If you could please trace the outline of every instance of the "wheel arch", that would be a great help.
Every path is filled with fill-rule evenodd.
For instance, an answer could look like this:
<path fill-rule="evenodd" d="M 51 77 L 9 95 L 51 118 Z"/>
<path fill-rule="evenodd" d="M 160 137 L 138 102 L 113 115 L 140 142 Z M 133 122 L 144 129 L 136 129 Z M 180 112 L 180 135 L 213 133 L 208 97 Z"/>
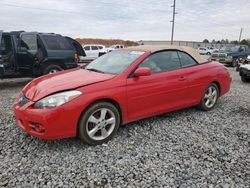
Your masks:
<path fill-rule="evenodd" d="M 221 86 L 219 82 L 218 81 L 214 81 L 210 83 L 213 84 L 213 83 L 216 84 L 219 90 L 219 95 L 221 95 Z"/>
<path fill-rule="evenodd" d="M 90 102 L 87 106 L 80 114 L 79 119 L 78 117 L 77 130 L 77 136 L 78 134 L 78 129 L 80 120 L 82 116 L 90 106 L 95 104 L 96 103 L 103 102 L 107 102 L 113 104 L 117 109 L 120 115 L 120 119 L 121 117 L 120 121 L 122 125 L 123 123 L 123 119 L 124 113 L 122 109 L 120 104 L 115 100 L 111 98 L 101 98 Z"/>
<path fill-rule="evenodd" d="M 44 61 L 40 63 L 40 66 L 42 70 L 46 67 L 53 64 L 54 66 L 54 64 L 57 65 L 61 66 L 64 70 L 66 67 L 64 63 L 65 62 L 61 60 L 57 60 L 55 59 L 53 60 L 44 60 Z"/>

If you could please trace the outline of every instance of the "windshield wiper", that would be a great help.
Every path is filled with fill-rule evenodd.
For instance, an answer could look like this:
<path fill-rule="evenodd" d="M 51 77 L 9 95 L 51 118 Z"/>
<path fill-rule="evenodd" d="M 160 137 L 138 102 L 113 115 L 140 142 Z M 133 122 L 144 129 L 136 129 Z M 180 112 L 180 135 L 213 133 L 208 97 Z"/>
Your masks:
<path fill-rule="evenodd" d="M 87 69 L 85 70 L 87 70 L 100 73 L 106 73 L 102 71 L 97 69 L 91 68 Z"/>

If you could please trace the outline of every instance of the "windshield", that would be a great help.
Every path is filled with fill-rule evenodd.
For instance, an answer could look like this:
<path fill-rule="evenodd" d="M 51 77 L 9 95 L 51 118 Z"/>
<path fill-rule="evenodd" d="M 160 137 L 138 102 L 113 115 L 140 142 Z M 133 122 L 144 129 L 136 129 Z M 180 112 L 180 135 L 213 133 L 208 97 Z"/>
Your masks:
<path fill-rule="evenodd" d="M 144 54 L 144 52 L 138 51 L 113 51 L 98 58 L 85 67 L 85 69 L 94 71 L 99 72 L 113 74 L 119 74 L 126 70 L 131 64 L 143 54 Z"/>
<path fill-rule="evenodd" d="M 220 51 L 227 52 L 235 52 L 239 51 L 239 48 L 241 47 L 237 46 L 225 46 L 221 48 Z"/>

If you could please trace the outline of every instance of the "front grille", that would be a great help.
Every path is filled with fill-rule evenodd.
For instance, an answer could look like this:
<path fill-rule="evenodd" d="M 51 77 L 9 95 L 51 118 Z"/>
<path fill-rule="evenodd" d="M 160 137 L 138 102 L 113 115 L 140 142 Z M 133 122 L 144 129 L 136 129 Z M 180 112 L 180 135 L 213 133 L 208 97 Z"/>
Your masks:
<path fill-rule="evenodd" d="M 18 101 L 19 106 L 21 106 L 21 107 L 28 103 L 29 101 L 29 99 L 28 99 L 22 94 L 19 99 L 19 103 Z"/>
<path fill-rule="evenodd" d="M 220 57 L 225 58 L 226 56 L 226 54 L 212 54 L 212 57 Z"/>
<path fill-rule="evenodd" d="M 226 54 L 219 54 L 219 57 L 226 57 Z"/>

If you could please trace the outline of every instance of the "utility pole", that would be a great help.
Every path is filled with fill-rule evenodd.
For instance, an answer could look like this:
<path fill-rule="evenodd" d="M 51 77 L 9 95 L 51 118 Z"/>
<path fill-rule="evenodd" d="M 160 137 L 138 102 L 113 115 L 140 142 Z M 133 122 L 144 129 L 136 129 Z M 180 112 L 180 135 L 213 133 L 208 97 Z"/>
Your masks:
<path fill-rule="evenodd" d="M 239 44 L 241 42 L 242 32 L 243 32 L 243 28 L 241 28 L 240 33 L 239 40 Z"/>
<path fill-rule="evenodd" d="M 172 23 L 172 30 L 171 41 L 171 45 L 173 45 L 174 32 L 175 22 L 175 15 L 177 14 L 176 9 L 176 0 L 174 0 L 174 4 L 170 7 L 173 7 L 173 20 L 171 21 Z"/>

